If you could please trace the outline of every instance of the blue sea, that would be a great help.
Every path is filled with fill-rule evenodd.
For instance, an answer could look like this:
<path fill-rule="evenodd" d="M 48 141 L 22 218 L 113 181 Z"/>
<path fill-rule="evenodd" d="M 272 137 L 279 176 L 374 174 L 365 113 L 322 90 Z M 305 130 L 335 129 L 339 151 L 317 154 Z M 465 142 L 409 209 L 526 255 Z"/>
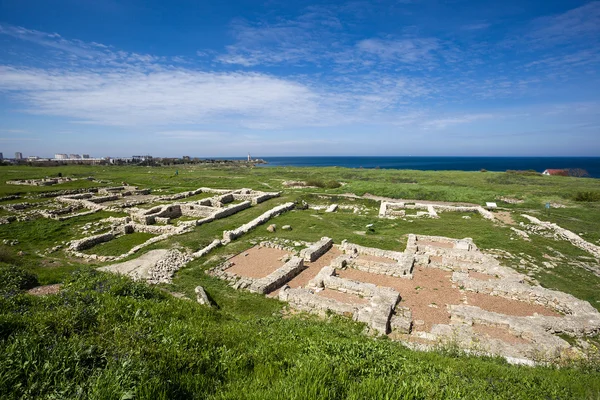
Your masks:
<path fill-rule="evenodd" d="M 534 170 L 542 173 L 545 169 L 556 169 L 579 168 L 586 170 L 592 178 L 600 178 L 600 157 L 415 157 L 411 156 L 399 157 L 364 156 L 336 156 L 322 157 L 305 156 L 301 157 L 259 157 L 268 162 L 264 167 L 283 166 L 312 167 L 334 166 L 352 168 L 410 169 L 415 170 L 446 170 L 477 171 L 484 169 L 491 171 L 522 170 Z"/>

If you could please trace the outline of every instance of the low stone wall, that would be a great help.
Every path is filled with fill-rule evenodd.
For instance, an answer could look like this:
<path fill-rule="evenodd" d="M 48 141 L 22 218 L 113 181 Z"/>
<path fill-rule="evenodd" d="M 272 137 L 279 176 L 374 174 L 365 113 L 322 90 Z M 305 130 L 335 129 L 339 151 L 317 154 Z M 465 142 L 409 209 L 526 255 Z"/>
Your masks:
<path fill-rule="evenodd" d="M 600 246 L 590 243 L 585 240 L 578 235 L 553 223 L 545 221 L 542 221 L 534 217 L 524 214 L 521 215 L 532 223 L 539 226 L 553 231 L 560 237 L 568 241 L 575 246 L 580 248 L 583 250 L 588 252 L 597 258 L 600 258 Z"/>
<path fill-rule="evenodd" d="M 297 288 L 293 289 L 286 285 L 279 291 L 279 300 L 287 302 L 296 309 L 313 313 L 316 313 L 325 316 L 329 310 L 330 311 L 342 315 L 353 318 L 359 309 L 358 305 L 352 305 L 328 298 L 316 296 L 313 292 L 307 289 Z"/>
<path fill-rule="evenodd" d="M 204 218 L 213 215 L 216 210 L 215 208 L 197 204 L 189 203 L 180 203 L 178 205 L 183 216 L 191 217 Z"/>
<path fill-rule="evenodd" d="M 439 218 L 438 212 L 478 212 L 484 219 L 495 220 L 494 214 L 480 206 L 455 206 L 436 204 L 414 203 L 414 204 L 403 202 L 390 202 L 382 201 L 379 210 L 379 217 L 384 218 L 393 218 L 397 216 L 405 217 L 405 213 L 402 210 L 427 210 L 427 213 L 417 212 L 416 217 L 423 216 L 427 216 L 433 218 Z M 400 209 L 401 211 L 396 211 Z"/>
<path fill-rule="evenodd" d="M 232 206 L 230 206 L 215 212 L 213 215 L 213 219 L 218 219 L 225 218 L 243 210 L 251 207 L 251 203 L 250 201 L 246 201 Z"/>
<path fill-rule="evenodd" d="M 344 240 L 340 246 L 340 249 L 349 256 L 346 260 L 346 265 L 352 268 L 371 273 L 391 276 L 403 278 L 411 278 L 414 262 L 413 254 L 366 247 L 350 243 Z M 362 254 L 391 259 L 389 263 L 364 260 L 354 258 Z"/>
<path fill-rule="evenodd" d="M 93 203 L 98 204 L 110 201 L 118 200 L 121 197 L 118 195 L 109 195 L 105 196 L 101 196 L 88 198 L 87 200 Z"/>
<path fill-rule="evenodd" d="M 321 256 L 327 252 L 333 245 L 333 240 L 327 237 L 323 237 L 321 240 L 304 249 L 300 252 L 300 256 L 307 262 L 313 262 L 317 260 Z"/>
<path fill-rule="evenodd" d="M 258 226 L 266 222 L 272 218 L 282 213 L 290 210 L 295 207 L 295 203 L 291 202 L 278 206 L 262 214 L 262 215 L 232 231 L 223 231 L 223 243 L 225 244 L 239 237 Z"/>
<path fill-rule="evenodd" d="M 299 257 L 292 257 L 289 261 L 266 277 L 256 280 L 250 285 L 249 290 L 252 292 L 264 294 L 268 293 L 279 288 L 292 279 L 305 269 L 304 260 Z"/>
<path fill-rule="evenodd" d="M 201 257 L 207 254 L 213 250 L 221 246 L 221 241 L 217 239 L 215 239 L 212 243 L 205 247 L 192 254 L 193 259 Z"/>
<path fill-rule="evenodd" d="M 323 313 L 329 311 L 348 316 L 359 322 L 364 322 L 372 329 L 382 334 L 388 334 L 391 330 L 390 320 L 394 309 L 400 300 L 400 294 L 392 289 L 377 286 L 373 284 L 345 279 L 335 276 L 335 268 L 326 265 L 308 284 L 305 289 L 291 289 L 285 285 L 281 290 L 279 296 L 280 300 L 287 301 L 296 308 L 311 312 Z M 324 288 L 368 298 L 368 304 L 352 305 L 315 295 Z M 402 325 L 399 320 L 396 326 Z M 410 329 L 410 321 L 408 324 Z"/>
<path fill-rule="evenodd" d="M 280 196 L 280 192 L 268 192 L 263 194 L 256 196 L 251 200 L 253 205 L 259 204 L 270 199 L 275 198 Z"/>
<path fill-rule="evenodd" d="M 78 240 L 71 241 L 69 245 L 68 249 L 72 251 L 77 251 L 77 252 L 91 248 L 100 243 L 106 242 L 114 239 L 115 235 L 111 232 L 112 233 L 108 233 L 92 236 Z"/>
<path fill-rule="evenodd" d="M 56 221 L 63 221 L 83 216 L 90 215 L 101 211 L 98 209 L 95 210 L 91 210 L 83 212 L 70 215 L 56 216 L 51 218 L 58 220 Z"/>
<path fill-rule="evenodd" d="M 569 294 L 544 288 L 540 286 L 533 286 L 509 279 L 491 280 L 481 280 L 469 278 L 466 273 L 454 272 L 452 276 L 452 281 L 466 290 L 530 303 L 537 304 L 551 308 L 563 313 L 576 316 L 586 315 L 595 317 L 600 328 L 600 313 L 586 301 L 580 300 Z"/>

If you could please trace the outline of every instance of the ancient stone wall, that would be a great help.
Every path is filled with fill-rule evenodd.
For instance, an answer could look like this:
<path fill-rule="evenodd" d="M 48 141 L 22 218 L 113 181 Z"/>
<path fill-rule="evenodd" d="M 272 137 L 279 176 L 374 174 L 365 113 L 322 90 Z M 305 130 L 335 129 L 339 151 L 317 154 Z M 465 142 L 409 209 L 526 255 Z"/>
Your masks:
<path fill-rule="evenodd" d="M 260 216 L 249 222 L 232 231 L 223 231 L 223 240 L 224 244 L 229 242 L 237 238 L 258 226 L 266 222 L 270 219 L 282 213 L 290 210 L 295 207 L 295 203 L 291 202 L 281 205 L 277 206 L 268 211 L 264 213 Z"/>
<path fill-rule="evenodd" d="M 300 256 L 307 262 L 313 262 L 318 259 L 321 255 L 325 254 L 333 245 L 333 240 L 327 237 L 323 237 L 321 240 L 304 249 L 300 252 Z"/>
<path fill-rule="evenodd" d="M 249 286 L 249 290 L 252 292 L 264 294 L 268 293 L 279 288 L 284 284 L 292 279 L 305 269 L 303 258 L 293 256 L 288 262 L 287 261 L 284 265 L 273 272 L 266 277 L 254 280 L 254 282 Z"/>
<path fill-rule="evenodd" d="M 106 233 L 97 235 L 70 242 L 68 249 L 74 251 L 79 251 L 91 248 L 100 243 L 106 242 L 114 239 L 115 235 L 112 233 Z"/>
<path fill-rule="evenodd" d="M 580 248 L 588 252 L 597 258 L 600 258 L 600 246 L 590 243 L 585 240 L 578 235 L 566 229 L 562 228 L 556 224 L 550 222 L 542 221 L 534 217 L 524 214 L 522 216 L 528 219 L 532 223 L 541 227 L 547 229 L 554 231 L 558 236 L 570 242 L 575 246 Z"/>

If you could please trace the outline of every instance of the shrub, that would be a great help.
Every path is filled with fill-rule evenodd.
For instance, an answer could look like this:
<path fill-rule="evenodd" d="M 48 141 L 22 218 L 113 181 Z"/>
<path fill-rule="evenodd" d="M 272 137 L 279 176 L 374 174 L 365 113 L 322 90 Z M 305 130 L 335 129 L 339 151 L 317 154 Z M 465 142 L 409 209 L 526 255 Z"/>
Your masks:
<path fill-rule="evenodd" d="M 581 191 L 576 193 L 574 197 L 575 201 L 582 202 L 595 202 L 600 201 L 600 192 L 587 191 L 583 192 Z"/>
<path fill-rule="evenodd" d="M 483 168 L 479 171 L 482 172 L 488 172 L 487 169 Z"/>
<path fill-rule="evenodd" d="M 3 282 L 0 286 L 0 295 L 12 295 L 24 290 L 32 288 L 39 285 L 38 281 L 36 276 L 21 268 L 13 265 L 7 265 L 3 266 L 0 266 L 0 282 Z"/>
<path fill-rule="evenodd" d="M 506 173 L 508 174 L 521 175 L 530 176 L 534 176 L 541 175 L 540 173 L 534 170 L 530 169 L 531 170 L 507 170 Z"/>
<path fill-rule="evenodd" d="M 14 255 L 10 248 L 6 246 L 2 245 L 0 245 L 0 262 L 9 263 L 14 263 L 15 261 Z"/>
<path fill-rule="evenodd" d="M 305 183 L 306 186 L 312 186 L 321 188 L 325 188 L 332 189 L 341 187 L 340 183 L 334 180 L 327 181 L 315 180 L 307 180 Z"/>

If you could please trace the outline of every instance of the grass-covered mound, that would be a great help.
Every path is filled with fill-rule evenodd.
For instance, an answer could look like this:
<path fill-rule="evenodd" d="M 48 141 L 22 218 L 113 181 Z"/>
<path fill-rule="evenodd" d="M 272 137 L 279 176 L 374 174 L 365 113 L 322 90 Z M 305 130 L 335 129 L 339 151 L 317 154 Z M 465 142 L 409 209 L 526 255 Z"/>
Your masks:
<path fill-rule="evenodd" d="M 557 369 L 546 367 L 536 368 L 509 366 L 503 360 L 456 356 L 450 352 L 432 353 L 414 352 L 386 339 L 375 340 L 361 334 L 362 326 L 337 317 L 324 321 L 305 316 L 284 317 L 277 301 L 250 294 L 242 294 L 257 303 L 257 313 L 251 317 L 223 309 L 208 309 L 193 302 L 174 298 L 158 289 L 117 276 L 95 272 L 82 272 L 71 275 L 58 295 L 34 297 L 15 290 L 1 293 L 0 307 L 0 398 L 105 399 L 375 399 L 490 398 L 555 399 L 596 398 L 600 392 L 600 371 L 590 365 Z M 3 269 L 2 278 L 9 277 L 20 290 L 28 287 L 30 279 L 16 268 Z"/>

